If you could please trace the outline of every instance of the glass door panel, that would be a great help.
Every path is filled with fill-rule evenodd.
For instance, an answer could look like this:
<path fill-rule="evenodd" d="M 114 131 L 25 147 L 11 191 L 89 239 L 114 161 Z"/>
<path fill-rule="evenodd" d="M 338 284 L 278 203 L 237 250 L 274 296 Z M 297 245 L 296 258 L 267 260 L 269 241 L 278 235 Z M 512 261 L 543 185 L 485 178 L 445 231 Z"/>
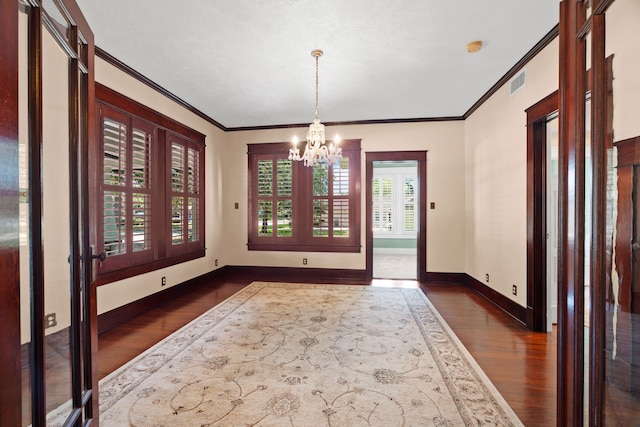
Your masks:
<path fill-rule="evenodd" d="M 69 152 L 70 148 L 69 129 L 69 58 L 50 32 L 45 30 L 42 34 L 42 156 L 43 216 L 42 220 L 44 256 L 45 369 L 46 411 L 50 413 L 71 400 L 71 338 L 70 334 L 71 316 L 71 279 L 69 258 L 70 254 L 70 229 Z"/>
<path fill-rule="evenodd" d="M 612 63 L 612 93 L 613 103 L 611 111 L 613 126 L 613 148 L 609 150 L 609 176 L 607 196 L 607 278 L 604 307 L 603 384 L 603 425 L 610 426 L 640 425 L 640 154 L 640 122 L 636 117 L 640 109 L 640 88 L 637 77 L 638 58 L 637 49 L 640 39 L 636 24 L 640 19 L 640 9 L 635 1 L 617 0 L 606 10 L 605 56 Z"/>
<path fill-rule="evenodd" d="M 29 232 L 29 170 L 28 166 L 29 154 L 28 121 L 24 118 L 28 117 L 28 46 L 28 15 L 25 7 L 21 6 L 18 12 L 18 55 L 19 61 L 18 84 L 19 97 L 18 101 L 19 131 L 19 179 L 20 197 L 19 201 L 20 241 L 20 302 L 21 368 L 22 412 L 22 426 L 32 425 L 31 410 L 31 379 L 30 360 L 31 326 L 30 293 Z"/>

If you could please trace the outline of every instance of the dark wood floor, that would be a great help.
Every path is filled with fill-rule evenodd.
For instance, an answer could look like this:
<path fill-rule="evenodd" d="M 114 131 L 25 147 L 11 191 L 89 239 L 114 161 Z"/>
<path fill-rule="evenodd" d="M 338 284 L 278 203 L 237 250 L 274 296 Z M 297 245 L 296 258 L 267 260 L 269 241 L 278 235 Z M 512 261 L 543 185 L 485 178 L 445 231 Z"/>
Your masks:
<path fill-rule="evenodd" d="M 556 426 L 556 333 L 545 334 L 531 332 L 470 289 L 458 284 L 421 284 L 420 286 L 446 321 L 526 426 Z M 185 295 L 145 314 L 103 333 L 99 337 L 98 363 L 101 379 L 143 351 L 258 278 L 236 276 L 214 283 L 198 285 Z M 419 286 L 414 281 L 386 281 L 374 280 L 370 285 L 379 286 Z M 291 281 L 290 277 L 279 280 Z"/>

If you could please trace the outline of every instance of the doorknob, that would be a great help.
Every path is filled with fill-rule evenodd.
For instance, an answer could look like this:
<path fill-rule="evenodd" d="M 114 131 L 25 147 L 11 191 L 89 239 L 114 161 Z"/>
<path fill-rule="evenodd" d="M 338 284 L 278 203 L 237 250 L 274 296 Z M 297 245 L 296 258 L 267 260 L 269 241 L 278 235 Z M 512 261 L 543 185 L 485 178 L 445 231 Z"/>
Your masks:
<path fill-rule="evenodd" d="M 102 262 L 104 262 L 107 258 L 108 257 L 106 252 L 104 251 L 98 254 L 93 254 L 93 247 L 91 247 L 91 259 L 98 259 Z M 71 255 L 69 255 L 68 258 L 68 263 L 71 263 Z M 78 258 L 81 260 L 84 258 L 81 256 Z"/>
<path fill-rule="evenodd" d="M 633 242 L 631 246 L 632 251 L 636 251 L 640 250 L 640 243 L 636 242 Z"/>
<path fill-rule="evenodd" d="M 104 262 L 107 258 L 107 253 L 104 251 L 103 251 L 98 254 L 93 254 L 91 255 L 92 259 L 98 259 L 102 262 Z"/>

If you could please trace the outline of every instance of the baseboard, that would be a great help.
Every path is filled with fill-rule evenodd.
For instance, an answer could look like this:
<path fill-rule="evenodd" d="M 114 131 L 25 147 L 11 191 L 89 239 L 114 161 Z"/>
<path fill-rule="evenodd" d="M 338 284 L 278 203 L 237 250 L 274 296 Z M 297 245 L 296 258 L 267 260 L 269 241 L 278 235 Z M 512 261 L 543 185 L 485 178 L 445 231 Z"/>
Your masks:
<path fill-rule="evenodd" d="M 526 322 L 527 318 L 526 313 L 526 308 L 520 305 L 474 278 L 468 274 L 464 274 L 465 279 L 462 283 L 482 296 L 523 325 L 526 326 Z"/>
<path fill-rule="evenodd" d="M 466 273 L 434 272 L 426 272 L 426 283 L 451 283 L 464 284 L 466 279 Z"/>
<path fill-rule="evenodd" d="M 246 276 L 268 280 L 278 280 L 295 281 L 296 277 L 304 278 L 304 280 L 327 280 L 366 281 L 366 270 L 344 269 L 314 268 L 271 267 L 247 266 L 226 266 L 227 272 L 236 276 Z"/>
<path fill-rule="evenodd" d="M 207 273 L 145 297 L 109 311 L 98 315 L 98 333 L 104 332 L 110 329 L 162 305 L 169 301 L 177 298 L 182 295 L 195 285 L 207 282 L 214 282 L 223 278 L 227 275 L 226 267 L 223 267 Z"/>

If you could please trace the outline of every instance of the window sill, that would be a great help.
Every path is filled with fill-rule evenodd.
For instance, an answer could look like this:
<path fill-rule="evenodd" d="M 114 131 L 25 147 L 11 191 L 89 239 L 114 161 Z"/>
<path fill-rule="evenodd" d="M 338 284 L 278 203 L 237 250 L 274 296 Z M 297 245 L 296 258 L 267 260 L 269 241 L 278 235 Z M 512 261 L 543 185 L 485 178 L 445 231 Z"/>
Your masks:
<path fill-rule="evenodd" d="M 247 248 L 251 251 L 279 251 L 302 252 L 325 252 L 348 253 L 361 253 L 361 245 L 285 245 L 271 244 L 249 243 Z"/>

